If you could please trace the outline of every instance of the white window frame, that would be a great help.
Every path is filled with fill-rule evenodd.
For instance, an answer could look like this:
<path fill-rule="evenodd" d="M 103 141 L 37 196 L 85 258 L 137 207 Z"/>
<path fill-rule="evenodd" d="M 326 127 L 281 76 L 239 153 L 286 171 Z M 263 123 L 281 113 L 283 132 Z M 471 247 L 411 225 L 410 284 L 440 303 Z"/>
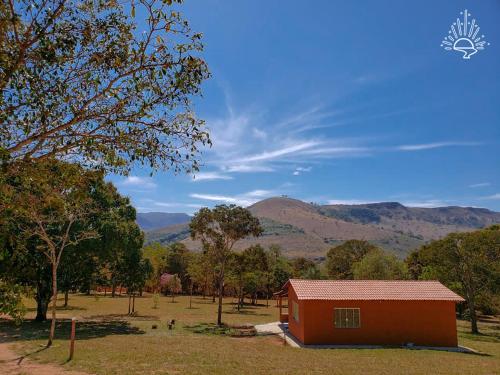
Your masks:
<path fill-rule="evenodd" d="M 336 329 L 356 329 L 361 328 L 361 317 L 360 308 L 350 307 L 343 307 L 341 308 L 334 308 L 334 325 Z M 356 320 L 356 314 L 357 316 L 357 323 Z"/>
<path fill-rule="evenodd" d="M 299 306 L 297 302 L 296 301 L 292 301 L 292 310 L 293 318 L 298 324 L 299 320 Z"/>

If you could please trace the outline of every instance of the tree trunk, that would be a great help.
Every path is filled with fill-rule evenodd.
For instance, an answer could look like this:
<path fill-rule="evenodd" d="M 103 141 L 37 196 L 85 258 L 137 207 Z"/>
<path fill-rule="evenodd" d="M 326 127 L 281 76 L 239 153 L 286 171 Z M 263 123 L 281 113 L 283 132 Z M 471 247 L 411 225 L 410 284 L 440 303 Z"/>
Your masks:
<path fill-rule="evenodd" d="M 224 284 L 224 267 L 222 267 L 219 279 L 219 288 L 218 293 L 219 291 L 218 300 L 218 309 L 217 324 L 218 326 L 222 326 L 222 306 L 223 302 Z"/>
<path fill-rule="evenodd" d="M 129 293 L 128 306 L 128 315 L 130 315 L 131 311 L 131 297 Z"/>
<path fill-rule="evenodd" d="M 114 298 L 116 293 L 116 282 L 113 281 L 112 286 L 112 288 L 111 297 Z"/>
<path fill-rule="evenodd" d="M 190 289 L 190 293 L 189 306 L 190 310 L 192 307 L 192 301 L 193 289 L 193 285 L 191 283 Z"/>
<path fill-rule="evenodd" d="M 68 306 L 69 292 L 67 289 L 64 293 L 64 307 L 66 308 Z"/>
<path fill-rule="evenodd" d="M 56 320 L 57 297 L 57 265 L 53 263 L 52 266 L 52 294 L 51 317 L 51 323 L 48 342 L 47 343 L 47 347 L 51 346 L 53 342 L 55 334 Z"/>
<path fill-rule="evenodd" d="M 135 311 L 135 293 L 134 291 L 132 298 L 132 313 L 136 312 Z"/>
<path fill-rule="evenodd" d="M 477 317 L 475 307 L 475 300 L 474 295 L 471 291 L 466 288 L 466 297 L 467 303 L 469 310 L 471 322 L 471 331 L 474 335 L 479 333 L 477 322 Z"/>
<path fill-rule="evenodd" d="M 39 322 L 45 321 L 47 318 L 47 312 L 50 299 L 50 291 L 43 282 L 39 281 L 37 284 L 37 289 L 35 297 L 37 305 L 37 311 L 36 315 L 35 320 Z"/>

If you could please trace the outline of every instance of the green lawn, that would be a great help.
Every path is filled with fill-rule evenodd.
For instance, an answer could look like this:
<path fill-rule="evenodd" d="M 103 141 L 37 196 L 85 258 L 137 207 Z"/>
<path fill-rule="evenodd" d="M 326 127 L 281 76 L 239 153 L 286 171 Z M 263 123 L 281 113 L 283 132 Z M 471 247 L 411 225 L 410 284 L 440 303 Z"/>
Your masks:
<path fill-rule="evenodd" d="M 279 339 L 272 337 L 235 338 L 223 336 L 198 334 L 184 327 L 203 322 L 214 322 L 216 315 L 216 304 L 198 297 L 193 298 L 193 308 L 189 310 L 189 297 L 177 297 L 173 304 L 171 298 L 161 297 L 159 309 L 153 309 L 153 300 L 148 296 L 136 300 L 137 317 L 126 317 L 128 298 L 70 296 L 70 309 L 60 309 L 59 316 L 67 318 L 74 316 L 79 318 L 75 359 L 67 364 L 69 325 L 68 320 L 58 325 L 57 338 L 53 347 L 46 350 L 42 348 L 48 331 L 48 324 L 38 324 L 27 320 L 21 327 L 16 327 L 10 322 L 0 321 L 0 335 L 2 339 L 11 341 L 15 350 L 24 353 L 31 353 L 29 357 L 37 361 L 58 363 L 69 369 L 76 369 L 99 374 L 257 374 L 323 374 L 391 374 L 395 373 L 416 374 L 500 374 L 500 326 L 499 322 L 481 323 L 482 335 L 476 336 L 467 333 L 469 329 L 467 322 L 459 322 L 460 344 L 482 351 L 485 355 L 478 355 L 421 350 L 389 349 L 327 350 L 299 349 L 283 346 Z M 228 298 L 224 307 L 224 321 L 229 324 L 263 323 L 277 320 L 277 309 L 271 301 L 269 306 L 250 306 L 238 314 Z M 177 319 L 175 330 L 168 331 L 166 321 L 170 319 Z M 158 324 L 158 330 L 151 329 L 152 324 Z"/>

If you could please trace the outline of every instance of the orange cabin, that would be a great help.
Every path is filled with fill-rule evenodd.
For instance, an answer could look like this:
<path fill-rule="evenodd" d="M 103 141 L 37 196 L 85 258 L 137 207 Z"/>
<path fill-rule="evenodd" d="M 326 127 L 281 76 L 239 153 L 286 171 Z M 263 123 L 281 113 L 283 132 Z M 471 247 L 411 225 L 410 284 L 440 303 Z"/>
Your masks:
<path fill-rule="evenodd" d="M 276 293 L 279 300 L 280 314 L 280 322 L 288 321 L 289 332 L 304 344 L 373 345 L 413 345 L 451 347 L 457 346 L 457 338 L 455 304 L 465 300 L 437 281 L 396 281 L 374 280 L 305 280 L 291 279 L 285 284 L 280 292 Z M 283 312 L 283 298 L 288 298 L 288 314 Z"/>

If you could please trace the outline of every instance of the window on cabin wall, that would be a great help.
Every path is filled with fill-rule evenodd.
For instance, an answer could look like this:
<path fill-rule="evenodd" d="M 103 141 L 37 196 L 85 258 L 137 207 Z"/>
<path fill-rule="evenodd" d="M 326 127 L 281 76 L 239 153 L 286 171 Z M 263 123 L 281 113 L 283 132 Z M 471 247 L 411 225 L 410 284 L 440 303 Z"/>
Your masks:
<path fill-rule="evenodd" d="M 297 322 L 299 322 L 299 307 L 297 302 L 293 301 L 292 302 L 292 309 L 293 319 Z"/>
<path fill-rule="evenodd" d="M 360 328 L 360 308 L 335 308 L 334 310 L 335 328 Z"/>

